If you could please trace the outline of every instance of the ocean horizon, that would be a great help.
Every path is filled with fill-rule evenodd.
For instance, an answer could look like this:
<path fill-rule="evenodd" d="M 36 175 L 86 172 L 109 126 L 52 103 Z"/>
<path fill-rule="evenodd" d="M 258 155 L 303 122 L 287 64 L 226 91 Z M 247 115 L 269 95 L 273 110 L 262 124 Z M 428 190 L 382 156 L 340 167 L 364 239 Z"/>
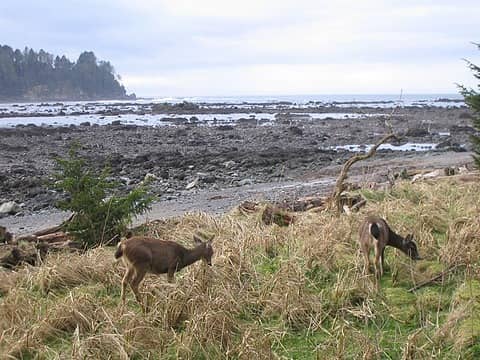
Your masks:
<path fill-rule="evenodd" d="M 196 103 L 225 103 L 229 104 L 246 103 L 264 103 L 289 102 L 299 104 L 303 104 L 311 102 L 330 103 L 346 103 L 350 102 L 367 103 L 400 103 L 404 105 L 409 105 L 415 103 L 421 103 L 442 102 L 447 99 L 456 102 L 463 100 L 463 96 L 458 93 L 420 93 L 418 94 L 405 93 L 401 94 L 310 94 L 288 95 L 237 95 L 214 96 L 140 96 L 136 99 L 157 102 L 161 102 L 176 103 L 186 101 Z"/>

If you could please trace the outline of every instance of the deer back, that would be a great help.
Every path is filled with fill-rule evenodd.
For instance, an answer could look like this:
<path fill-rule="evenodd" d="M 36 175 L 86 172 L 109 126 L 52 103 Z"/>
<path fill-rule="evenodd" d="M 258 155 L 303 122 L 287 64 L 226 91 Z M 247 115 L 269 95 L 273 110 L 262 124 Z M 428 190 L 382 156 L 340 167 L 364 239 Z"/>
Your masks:
<path fill-rule="evenodd" d="M 359 232 L 359 240 L 362 246 L 369 248 L 377 244 L 382 250 L 388 243 L 389 237 L 390 229 L 388 225 L 385 220 L 377 216 L 368 216 L 363 222 L 360 227 Z"/>
<path fill-rule="evenodd" d="M 169 267 L 182 268 L 181 263 L 186 250 L 183 246 L 174 242 L 145 237 L 131 237 L 123 242 L 122 247 L 124 259 L 135 267 L 142 267 L 151 272 L 156 273 L 163 273 L 167 272 Z"/>

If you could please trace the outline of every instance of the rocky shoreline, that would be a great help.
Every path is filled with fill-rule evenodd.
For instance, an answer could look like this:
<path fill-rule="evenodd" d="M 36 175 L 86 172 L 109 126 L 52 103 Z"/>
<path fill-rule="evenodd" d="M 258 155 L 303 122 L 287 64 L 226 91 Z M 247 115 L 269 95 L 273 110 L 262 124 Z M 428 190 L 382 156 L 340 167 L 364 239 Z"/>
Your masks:
<path fill-rule="evenodd" d="M 257 121 L 240 120 L 228 125 L 208 126 L 189 122 L 174 126 L 155 126 L 125 125 L 119 122 L 103 126 L 92 125 L 47 127 L 28 125 L 0 129 L 0 204 L 9 201 L 21 204 L 21 214 L 26 215 L 53 210 L 60 195 L 47 186 L 51 181 L 56 157 L 64 157 L 73 143 L 80 144 L 79 153 L 100 168 L 109 164 L 113 177 L 121 181 L 123 191 L 127 191 L 147 178 L 151 181 L 148 189 L 162 201 L 172 201 L 191 196 L 192 192 L 205 191 L 213 193 L 231 188 L 237 189 L 258 184 L 308 180 L 325 176 L 325 170 L 339 165 L 352 155 L 353 145 L 361 149 L 364 145 L 375 143 L 386 130 L 385 125 L 386 119 L 401 137 L 398 145 L 407 143 L 433 145 L 436 149 L 427 153 L 442 154 L 469 151 L 469 135 L 475 132 L 470 123 L 470 115 L 466 108 L 409 107 L 396 110 L 392 116 L 385 116 L 385 109 L 354 109 L 374 114 L 365 118 L 313 119 L 311 113 L 326 111 L 322 105 L 315 108 L 288 110 L 276 110 L 275 120 L 263 125 Z M 405 157 L 405 152 L 381 150 L 375 158 L 386 162 Z M 267 111 L 264 106 L 252 106 L 247 111 L 259 113 Z M 345 107 L 330 107 L 327 112 L 346 112 Z M 215 111 L 239 112 L 226 106 Z M 182 109 L 177 116 L 191 110 Z M 420 146 L 416 150 L 429 150 Z"/>

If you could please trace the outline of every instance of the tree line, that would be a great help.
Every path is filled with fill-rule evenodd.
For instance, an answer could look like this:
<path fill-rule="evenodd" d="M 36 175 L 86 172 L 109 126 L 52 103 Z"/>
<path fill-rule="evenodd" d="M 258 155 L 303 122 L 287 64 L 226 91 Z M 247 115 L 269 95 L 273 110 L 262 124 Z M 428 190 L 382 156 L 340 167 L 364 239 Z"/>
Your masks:
<path fill-rule="evenodd" d="M 17 101 L 26 100 L 30 101 L 41 100 L 83 100 L 106 99 L 122 99 L 136 96 L 134 95 L 127 96 L 125 88 L 119 83 L 120 77 L 115 72 L 114 67 L 107 61 L 99 61 L 93 52 L 87 51 L 81 53 L 77 61 L 72 63 L 66 56 L 55 56 L 41 49 L 39 52 L 27 47 L 22 51 L 6 45 L 0 46 L 0 100 Z"/>

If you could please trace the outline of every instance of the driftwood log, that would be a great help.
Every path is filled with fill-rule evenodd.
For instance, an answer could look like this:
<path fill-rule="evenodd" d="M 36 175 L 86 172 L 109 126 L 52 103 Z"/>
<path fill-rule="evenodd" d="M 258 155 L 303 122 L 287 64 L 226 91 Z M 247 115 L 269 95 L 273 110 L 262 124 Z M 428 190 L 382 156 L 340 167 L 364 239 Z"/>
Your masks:
<path fill-rule="evenodd" d="M 22 264 L 36 265 L 43 260 L 46 255 L 48 251 L 48 245 L 42 243 L 26 248 L 20 248 L 16 246 L 11 247 L 10 251 L 0 258 L 0 266 L 10 269 L 12 269 Z"/>
<path fill-rule="evenodd" d="M 75 252 L 83 250 L 83 245 L 79 242 L 72 241 L 68 240 L 68 241 L 53 243 L 48 243 L 42 242 L 29 246 L 20 248 L 19 246 L 13 245 L 0 259 L 0 266 L 11 269 L 24 264 L 28 264 L 33 266 L 37 265 L 43 261 L 48 253 L 58 251 L 64 251 Z"/>
<path fill-rule="evenodd" d="M 286 200 L 276 203 L 267 204 L 268 206 L 289 212 L 301 212 L 310 210 L 316 208 L 324 208 L 328 200 L 324 197 L 313 197 L 307 197 L 294 200 Z M 239 205 L 239 209 L 241 213 L 248 214 L 253 213 L 259 211 L 262 207 L 261 203 L 250 201 L 245 201 Z"/>
<path fill-rule="evenodd" d="M 443 271 L 430 279 L 427 280 L 419 283 L 415 286 L 408 290 L 408 292 L 413 292 L 423 287 L 434 283 L 438 281 L 442 281 L 445 276 L 446 275 L 451 272 L 452 272 L 456 269 L 461 266 L 464 266 L 464 264 L 458 264 L 453 266 L 452 266 L 444 271 Z"/>
<path fill-rule="evenodd" d="M 35 236 L 40 237 L 42 236 L 60 232 L 63 231 L 68 223 L 73 220 L 76 215 L 75 213 L 72 213 L 67 219 L 62 222 L 62 224 L 58 225 L 48 228 L 37 231 L 32 234 Z"/>
<path fill-rule="evenodd" d="M 83 250 L 83 245 L 79 242 L 73 241 L 70 235 L 63 231 L 67 223 L 73 219 L 74 213 L 69 218 L 60 225 L 37 231 L 31 234 L 13 238 L 12 234 L 6 231 L 5 227 L 0 227 L 0 242 L 8 243 L 1 248 L 4 255 L 0 258 L 0 266 L 8 268 L 13 268 L 22 264 L 38 265 L 44 259 L 48 252 L 61 250 L 74 251 Z M 25 243 L 21 246 L 19 246 L 20 243 Z"/>
<path fill-rule="evenodd" d="M 262 220 L 264 224 L 269 225 L 274 223 L 280 226 L 287 226 L 291 225 L 294 221 L 295 217 L 282 209 L 271 205 L 267 205 L 262 213 Z"/>
<path fill-rule="evenodd" d="M 381 138 L 367 153 L 363 154 L 357 154 L 348 159 L 344 165 L 336 182 L 335 187 L 333 193 L 331 197 L 332 203 L 338 214 L 342 213 L 343 208 L 342 199 L 342 194 L 346 189 L 345 185 L 345 181 L 348 176 L 348 172 L 352 165 L 359 161 L 365 160 L 375 155 L 377 150 L 380 145 L 391 139 L 395 139 L 396 137 L 393 133 L 389 133 Z"/>
<path fill-rule="evenodd" d="M 20 242 L 31 242 L 36 243 L 40 242 L 51 243 L 65 242 L 66 241 L 71 240 L 71 238 L 69 234 L 62 231 L 58 231 L 53 233 L 41 235 L 42 236 L 38 236 L 34 234 L 21 236 L 17 238 L 16 238 L 14 243 L 18 244 Z"/>
<path fill-rule="evenodd" d="M 250 214 L 262 211 L 261 217 L 264 224 L 269 225 L 274 223 L 280 226 L 287 226 L 291 224 L 295 221 L 295 217 L 291 212 L 302 212 L 314 209 L 324 210 L 328 205 L 330 199 L 326 197 L 317 197 L 314 196 L 297 199 L 292 201 L 284 201 L 277 203 L 262 204 L 251 201 L 245 201 L 238 206 L 239 211 L 244 214 Z M 340 202 L 341 206 L 347 208 L 349 212 L 354 212 L 356 211 L 366 204 L 366 199 L 362 196 L 358 194 L 348 194 L 344 193 L 341 195 Z"/>
<path fill-rule="evenodd" d="M 243 201 L 239 206 L 239 211 L 243 213 L 244 214 L 254 213 L 254 212 L 258 211 L 259 207 L 259 203 L 250 201 Z"/>
<path fill-rule="evenodd" d="M 288 201 L 286 200 L 276 205 L 279 206 L 278 207 L 287 211 L 300 212 L 307 211 L 314 208 L 319 208 L 324 207 L 326 203 L 326 199 L 323 197 L 306 197 L 302 198 L 292 201 Z"/>

